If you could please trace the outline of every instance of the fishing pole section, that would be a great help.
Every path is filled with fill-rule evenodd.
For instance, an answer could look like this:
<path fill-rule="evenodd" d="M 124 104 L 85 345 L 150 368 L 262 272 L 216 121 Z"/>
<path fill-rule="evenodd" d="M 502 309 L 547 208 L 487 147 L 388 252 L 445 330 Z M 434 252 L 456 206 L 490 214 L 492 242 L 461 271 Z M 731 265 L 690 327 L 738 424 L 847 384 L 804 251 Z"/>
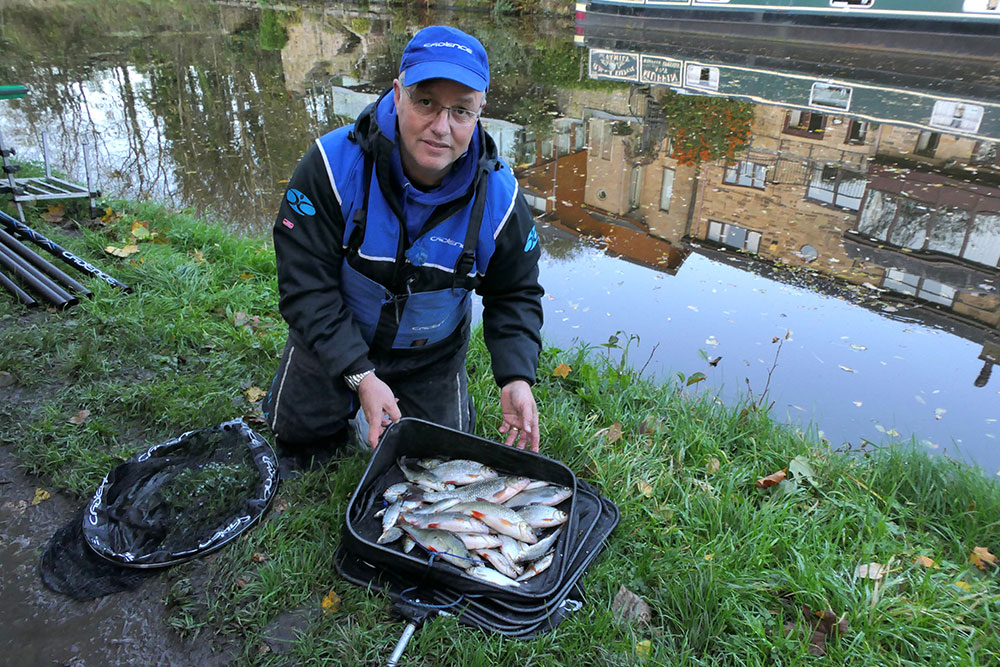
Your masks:
<path fill-rule="evenodd" d="M 44 249 L 69 266 L 90 277 L 95 277 L 124 292 L 131 292 L 131 288 L 95 266 L 47 238 L 12 216 L 0 210 L 0 284 L 21 303 L 29 307 L 38 304 L 35 295 L 59 309 L 78 303 L 80 297 L 90 298 L 93 293 L 85 286 L 22 243 L 17 237 L 21 237 Z"/>

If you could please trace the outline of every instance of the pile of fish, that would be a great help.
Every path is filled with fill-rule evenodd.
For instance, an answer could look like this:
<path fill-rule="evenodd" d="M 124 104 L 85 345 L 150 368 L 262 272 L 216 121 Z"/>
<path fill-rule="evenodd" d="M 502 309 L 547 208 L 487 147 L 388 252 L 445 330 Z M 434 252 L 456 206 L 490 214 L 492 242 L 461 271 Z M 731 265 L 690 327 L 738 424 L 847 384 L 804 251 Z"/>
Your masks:
<path fill-rule="evenodd" d="M 555 506 L 571 497 L 573 491 L 561 486 L 518 476 L 502 476 L 488 466 L 466 459 L 427 459 L 411 460 L 401 457 L 397 463 L 407 482 L 392 485 L 383 492 L 385 507 L 374 515 L 381 519 L 383 532 L 377 541 L 383 545 L 400 542 L 407 554 L 417 545 L 465 571 L 470 576 L 500 586 L 515 587 L 551 566 L 554 556 L 554 544 L 569 516 Z"/>

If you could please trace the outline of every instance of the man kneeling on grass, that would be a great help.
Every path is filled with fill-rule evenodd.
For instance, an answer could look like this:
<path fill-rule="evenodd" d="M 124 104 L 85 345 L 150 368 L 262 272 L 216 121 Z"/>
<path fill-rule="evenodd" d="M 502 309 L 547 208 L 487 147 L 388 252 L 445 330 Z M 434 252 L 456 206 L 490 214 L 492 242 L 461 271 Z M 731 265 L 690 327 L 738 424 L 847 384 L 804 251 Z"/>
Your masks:
<path fill-rule="evenodd" d="M 374 449 L 387 425 L 405 414 L 471 432 L 475 413 L 468 394 L 465 361 L 470 337 L 472 289 L 482 296 L 484 337 L 491 355 L 494 378 L 500 387 L 505 443 L 538 451 L 538 411 L 532 391 L 541 344 L 541 288 L 538 282 L 538 237 L 531 214 L 509 166 L 498 155 L 495 143 L 479 123 L 489 85 L 488 57 L 479 41 L 457 29 L 434 25 L 417 32 L 404 51 L 397 80 L 354 123 L 320 137 L 301 160 L 291 180 L 274 225 L 281 313 L 289 325 L 288 340 L 263 408 L 279 449 L 303 458 L 326 458 L 344 439 L 347 420 L 360 409 L 368 424 L 367 443 Z"/>

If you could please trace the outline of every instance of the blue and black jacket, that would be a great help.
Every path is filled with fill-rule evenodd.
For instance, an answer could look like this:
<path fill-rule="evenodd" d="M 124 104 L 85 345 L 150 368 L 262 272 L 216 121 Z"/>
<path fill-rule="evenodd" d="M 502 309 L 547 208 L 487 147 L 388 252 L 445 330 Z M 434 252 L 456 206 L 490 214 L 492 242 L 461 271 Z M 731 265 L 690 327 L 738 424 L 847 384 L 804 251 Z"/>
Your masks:
<path fill-rule="evenodd" d="M 402 173 L 395 138 L 395 113 L 390 90 L 361 113 L 355 123 L 320 137 L 301 160 L 293 176 L 274 225 L 281 313 L 291 328 L 297 331 L 334 377 L 373 368 L 383 374 L 408 373 L 464 355 L 471 323 L 471 289 L 482 295 L 484 337 L 491 355 L 494 377 L 501 387 L 514 378 L 535 382 L 542 321 L 541 288 L 538 282 L 538 238 L 532 217 L 511 170 L 498 155 L 494 142 L 479 125 L 469 149 L 438 188 L 426 194 L 415 190 Z"/>

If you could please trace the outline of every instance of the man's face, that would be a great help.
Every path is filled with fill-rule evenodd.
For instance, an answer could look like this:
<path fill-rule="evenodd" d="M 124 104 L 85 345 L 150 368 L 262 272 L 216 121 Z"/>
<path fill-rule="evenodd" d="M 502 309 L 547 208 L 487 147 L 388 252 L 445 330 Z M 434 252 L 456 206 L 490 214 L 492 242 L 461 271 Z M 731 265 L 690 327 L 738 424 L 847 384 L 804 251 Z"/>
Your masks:
<path fill-rule="evenodd" d="M 445 79 L 435 79 L 422 82 L 414 88 L 411 97 L 397 79 L 393 82 L 394 98 L 398 120 L 400 153 L 404 172 L 412 181 L 422 186 L 434 186 L 440 183 L 455 161 L 467 150 L 475 128 L 475 123 L 463 125 L 451 120 L 449 111 L 441 109 L 437 115 L 428 117 L 418 112 L 417 105 L 429 101 L 445 107 L 459 107 L 478 112 L 483 104 L 484 94 L 457 82 Z"/>

